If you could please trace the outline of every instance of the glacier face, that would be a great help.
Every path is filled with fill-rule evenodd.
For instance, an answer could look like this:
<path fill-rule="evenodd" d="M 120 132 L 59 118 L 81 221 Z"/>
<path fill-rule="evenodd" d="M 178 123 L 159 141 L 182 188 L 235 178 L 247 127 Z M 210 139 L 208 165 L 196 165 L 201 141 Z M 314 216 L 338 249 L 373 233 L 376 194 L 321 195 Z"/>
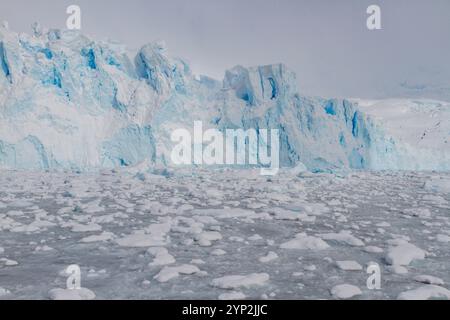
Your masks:
<path fill-rule="evenodd" d="M 35 30 L 33 35 L 17 34 L 2 26 L 0 32 L 0 167 L 23 169 L 55 169 L 90 170 L 134 165 L 144 161 L 157 165 L 170 166 L 170 155 L 173 145 L 170 137 L 172 130 L 180 128 L 192 129 L 194 121 L 202 121 L 206 127 L 224 129 L 230 128 L 279 129 L 281 134 L 280 162 L 282 166 L 293 166 L 301 162 L 311 171 L 331 171 L 339 169 L 369 169 L 450 170 L 450 152 L 447 141 L 450 132 L 448 103 L 433 107 L 436 102 L 422 102 L 423 108 L 416 109 L 417 103 L 405 101 L 396 104 L 375 102 L 312 98 L 300 95 L 296 86 L 296 75 L 282 64 L 247 68 L 240 66 L 227 70 L 223 81 L 194 75 L 185 61 L 169 56 L 163 42 L 146 45 L 135 54 L 131 54 L 124 45 L 111 41 L 94 41 L 76 31 L 52 30 Z M 390 107 L 409 109 L 408 140 L 402 131 L 393 130 L 404 112 L 389 113 Z M 424 142 L 420 135 L 424 130 L 440 137 L 443 142 L 439 144 Z M 422 117 L 433 117 L 429 122 L 423 123 Z M 440 121 L 439 130 L 433 130 L 436 121 Z M 418 134 L 420 143 L 409 138 Z M 418 127 L 414 121 L 424 124 Z"/>

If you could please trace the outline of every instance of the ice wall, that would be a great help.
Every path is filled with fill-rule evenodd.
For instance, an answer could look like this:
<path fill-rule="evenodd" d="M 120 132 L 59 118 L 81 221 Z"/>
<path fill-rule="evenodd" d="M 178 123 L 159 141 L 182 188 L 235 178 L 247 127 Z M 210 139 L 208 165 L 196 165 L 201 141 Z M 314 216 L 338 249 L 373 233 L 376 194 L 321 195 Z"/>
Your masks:
<path fill-rule="evenodd" d="M 178 128 L 192 128 L 194 121 L 203 121 L 205 128 L 279 129 L 281 133 L 281 165 L 293 166 L 300 162 L 313 171 L 332 171 L 340 169 L 409 169 L 449 170 L 449 144 L 428 145 L 424 154 L 424 145 L 405 141 L 399 133 L 388 126 L 393 123 L 392 117 L 381 117 L 371 111 L 378 105 L 369 106 L 359 101 L 302 97 L 296 85 L 296 75 L 283 64 L 245 68 L 238 66 L 226 71 L 223 81 L 193 75 L 187 63 L 181 59 L 170 57 L 163 42 L 146 45 L 133 55 L 121 44 L 111 41 L 95 41 L 75 31 L 49 30 L 36 27 L 33 35 L 17 34 L 2 26 L 0 30 L 0 166 L 21 169 L 53 169 L 92 170 L 134 165 L 143 161 L 170 167 L 170 154 L 173 144 L 170 140 L 171 131 Z M 440 124 L 442 130 L 432 131 L 435 122 L 426 122 L 426 127 L 437 137 L 445 139 L 449 137 L 448 122 L 443 119 Z M 448 105 L 432 111 L 435 120 L 448 116 Z M 423 127 L 414 131 L 414 120 L 409 127 L 413 134 L 423 134 Z"/>

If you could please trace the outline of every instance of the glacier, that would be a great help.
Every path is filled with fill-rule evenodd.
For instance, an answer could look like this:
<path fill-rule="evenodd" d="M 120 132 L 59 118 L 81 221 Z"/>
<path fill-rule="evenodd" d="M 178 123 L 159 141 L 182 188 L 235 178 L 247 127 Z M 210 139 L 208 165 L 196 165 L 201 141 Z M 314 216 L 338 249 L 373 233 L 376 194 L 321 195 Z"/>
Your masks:
<path fill-rule="evenodd" d="M 202 121 L 205 126 L 222 130 L 230 128 L 280 129 L 280 164 L 284 167 L 304 166 L 312 172 L 328 172 L 351 169 L 382 170 L 427 170 L 450 171 L 450 103 L 438 101 L 397 99 L 374 101 L 355 99 L 326 99 L 302 95 L 297 85 L 296 75 L 283 64 L 252 67 L 237 66 L 227 71 L 222 81 L 193 73 L 186 61 L 170 56 L 163 42 L 149 43 L 136 52 L 113 40 L 96 41 L 77 31 L 48 29 L 35 25 L 32 35 L 12 32 L 5 23 L 0 29 L 0 167 L 11 169 L 44 170 L 73 170 L 86 171 L 134 166 L 145 162 L 152 168 L 171 167 L 170 154 L 174 145 L 170 138 L 172 131 L 179 128 L 192 128 L 194 121 Z"/>

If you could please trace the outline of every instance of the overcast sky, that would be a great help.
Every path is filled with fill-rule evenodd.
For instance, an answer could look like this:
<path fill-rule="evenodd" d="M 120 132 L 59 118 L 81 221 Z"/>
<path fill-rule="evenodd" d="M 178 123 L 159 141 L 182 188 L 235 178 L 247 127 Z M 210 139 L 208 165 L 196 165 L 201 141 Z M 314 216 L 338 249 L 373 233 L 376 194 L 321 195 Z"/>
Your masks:
<path fill-rule="evenodd" d="M 184 58 L 190 63 L 194 72 L 206 74 L 221 80 L 226 69 L 238 64 L 246 66 L 283 62 L 296 72 L 301 93 L 311 95 L 346 97 L 385 97 L 405 94 L 398 86 L 402 83 L 419 88 L 426 86 L 448 89 L 450 94 L 450 0 L 187 0 L 32 0 L 0 0 L 0 20 L 7 20 L 12 30 L 30 32 L 30 25 L 36 20 L 46 27 L 65 28 L 66 7 L 72 3 L 81 6 L 83 32 L 98 39 L 112 38 L 137 48 L 148 42 L 161 39 L 166 40 L 170 54 Z M 370 31 L 366 28 L 366 9 L 371 4 L 379 4 L 382 10 L 382 30 Z"/>

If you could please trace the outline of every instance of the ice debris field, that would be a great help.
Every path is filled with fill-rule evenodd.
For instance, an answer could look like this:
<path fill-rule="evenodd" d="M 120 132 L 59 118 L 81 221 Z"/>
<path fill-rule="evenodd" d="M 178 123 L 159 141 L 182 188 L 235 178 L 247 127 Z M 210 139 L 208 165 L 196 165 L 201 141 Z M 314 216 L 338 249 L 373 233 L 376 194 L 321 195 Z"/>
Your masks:
<path fill-rule="evenodd" d="M 145 173 L 135 174 L 108 171 L 94 174 L 38 173 L 34 174 L 5 170 L 0 176 L 0 299 L 10 299 L 298 299 L 448 299 L 450 278 L 450 175 L 429 173 L 380 173 L 316 174 L 285 171 L 274 177 L 261 177 L 257 171 L 214 171 L 200 170 L 161 176 Z M 80 265 L 82 290 L 66 290 L 66 267 L 73 264 Z M 381 267 L 381 289 L 368 290 L 366 267 L 375 262 Z"/>

